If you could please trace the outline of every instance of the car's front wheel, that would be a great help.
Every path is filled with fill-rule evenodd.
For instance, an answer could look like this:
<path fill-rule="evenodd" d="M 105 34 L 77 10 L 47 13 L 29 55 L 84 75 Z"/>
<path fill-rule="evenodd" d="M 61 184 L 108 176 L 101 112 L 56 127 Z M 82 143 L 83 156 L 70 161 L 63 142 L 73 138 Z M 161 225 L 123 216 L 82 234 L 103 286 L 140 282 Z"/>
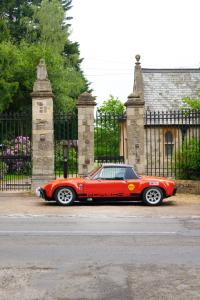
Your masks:
<path fill-rule="evenodd" d="M 72 205 L 75 199 L 76 199 L 76 195 L 73 189 L 69 187 L 59 187 L 55 192 L 55 193 L 54 197 L 56 201 L 59 205 L 66 206 Z"/>
<path fill-rule="evenodd" d="M 145 204 L 149 205 L 150 206 L 154 206 L 159 205 L 161 204 L 164 197 L 163 192 L 159 187 L 148 187 L 144 192 L 142 198 Z"/>

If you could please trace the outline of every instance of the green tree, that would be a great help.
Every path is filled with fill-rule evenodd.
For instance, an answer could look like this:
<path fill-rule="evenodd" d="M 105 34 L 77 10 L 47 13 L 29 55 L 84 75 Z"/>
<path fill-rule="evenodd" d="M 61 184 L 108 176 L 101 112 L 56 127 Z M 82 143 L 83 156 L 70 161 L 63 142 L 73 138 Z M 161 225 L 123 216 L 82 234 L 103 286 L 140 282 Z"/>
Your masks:
<path fill-rule="evenodd" d="M 69 27 L 67 13 L 71 6 L 72 1 L 68 0 L 62 1 L 62 6 L 59 0 L 21 1 L 12 0 L 7 3 L 0 3 L 0 28 L 2 28 L 0 35 L 0 93 L 1 97 L 0 102 L 0 111 L 9 110 L 20 110 L 31 106 L 31 99 L 30 95 L 35 80 L 36 68 L 40 58 L 45 58 L 48 70 L 49 78 L 52 84 L 55 97 L 54 103 L 55 107 L 55 111 L 70 111 L 74 109 L 75 105 L 75 100 L 82 91 L 89 91 L 89 84 L 85 78 L 80 66 L 81 62 L 78 43 L 69 41 Z M 26 27 L 24 22 L 25 18 L 27 20 Z"/>
<path fill-rule="evenodd" d="M 7 23 L 5 20 L 1 19 L 0 20 L 0 43 L 4 41 L 6 41 L 10 40 L 10 33 L 8 28 Z"/>
<path fill-rule="evenodd" d="M 184 100 L 182 100 L 186 105 L 187 106 L 183 108 L 196 109 L 200 109 L 200 95 L 198 95 L 198 98 L 194 98 L 186 97 L 182 99 Z"/>
<path fill-rule="evenodd" d="M 38 25 L 40 30 L 40 36 L 39 40 L 42 45 L 43 45 L 45 49 L 47 48 L 51 48 L 60 53 L 64 52 L 64 46 L 68 37 L 67 26 L 63 25 L 64 16 L 65 16 L 63 7 L 62 6 L 59 2 L 58 0 L 52 0 L 51 2 L 48 0 L 43 0 L 40 7 L 37 9 L 34 15 L 37 21 L 38 21 Z"/>
<path fill-rule="evenodd" d="M 6 25 L 6 30 L 10 31 L 10 37 L 14 43 L 19 43 L 23 40 L 36 41 L 40 33 L 40 32 L 36 30 L 35 25 L 33 21 L 33 16 L 35 12 L 35 9 L 40 7 L 42 0 L 12 0 L 8 1 L 0 1 L 0 19 L 2 23 L 2 19 L 5 27 Z M 68 11 L 72 8 L 72 0 L 60 0 L 59 2 L 61 3 L 65 12 L 64 21 L 65 25 L 69 26 L 71 25 L 67 23 L 73 18 L 67 15 Z"/>
<path fill-rule="evenodd" d="M 27 39 L 29 32 L 30 34 L 29 27 L 32 26 L 32 19 L 34 12 L 34 5 L 39 5 L 41 1 L 41 0 L 12 0 L 8 1 L 0 1 L 0 19 L 4 21 L 4 26 L 6 26 L 6 30 L 8 30 L 9 31 L 11 40 L 15 43 L 20 43 L 21 40 L 26 39 Z"/>
<path fill-rule="evenodd" d="M 30 45 L 25 42 L 20 44 L 18 47 L 9 42 L 0 43 L 0 70 L 1 68 L 0 77 L 0 111 L 8 110 L 13 111 L 23 110 L 27 107 L 31 107 L 31 97 L 30 95 L 32 91 L 34 82 L 35 81 L 36 67 L 41 57 L 45 58 L 46 63 L 48 67 L 48 74 L 51 82 L 55 97 L 54 100 L 54 105 L 55 111 L 72 111 L 75 107 L 75 101 L 74 101 L 83 90 L 85 90 L 85 82 L 81 74 L 73 68 L 66 68 L 65 63 L 62 56 L 54 51 L 50 48 L 44 50 L 43 45 Z"/>
<path fill-rule="evenodd" d="M 61 0 L 61 3 L 64 9 L 65 13 L 65 17 L 64 21 L 66 25 L 70 27 L 72 25 L 67 22 L 69 21 L 73 18 L 67 15 L 68 11 L 72 8 L 72 0 Z"/>
<path fill-rule="evenodd" d="M 12 102 L 13 98 L 15 95 L 19 87 L 19 84 L 14 75 L 14 67 L 18 58 L 18 53 L 17 49 L 14 45 L 9 42 L 4 42 L 6 43 L 0 43 L 0 113 L 4 110 L 9 108 L 9 106 Z"/>
<path fill-rule="evenodd" d="M 120 99 L 116 97 L 116 98 L 112 95 L 110 95 L 109 99 L 105 100 L 102 105 L 102 106 L 99 107 L 98 110 L 99 111 L 103 113 L 108 113 L 123 114 L 125 110 L 124 104 L 122 103 Z"/>
<path fill-rule="evenodd" d="M 123 103 L 117 98 L 111 95 L 109 99 L 103 102 L 102 106 L 99 107 L 97 113 L 95 123 L 96 121 L 95 130 L 95 156 L 96 160 L 105 161 L 119 161 L 121 153 L 120 154 L 121 132 L 121 127 L 123 118 L 123 114 L 125 110 Z"/>

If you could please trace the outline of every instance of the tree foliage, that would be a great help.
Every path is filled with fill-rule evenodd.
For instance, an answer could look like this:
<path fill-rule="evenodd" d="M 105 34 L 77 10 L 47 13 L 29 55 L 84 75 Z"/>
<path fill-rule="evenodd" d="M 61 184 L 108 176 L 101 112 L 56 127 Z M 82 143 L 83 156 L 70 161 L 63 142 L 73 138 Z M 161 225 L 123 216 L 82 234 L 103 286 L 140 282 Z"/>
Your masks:
<path fill-rule="evenodd" d="M 40 7 L 37 8 L 34 15 L 36 19 L 37 22 L 38 20 L 38 26 L 40 30 L 40 36 L 39 40 L 42 45 L 46 48 L 51 48 L 60 53 L 62 53 L 63 52 L 67 37 L 68 36 L 67 27 L 63 25 L 64 16 L 64 12 L 63 8 L 60 3 L 56 0 L 52 0 L 50 3 L 49 0 L 43 0 Z M 47 13 L 48 10 L 48 15 Z"/>
<path fill-rule="evenodd" d="M 187 97 L 183 98 L 182 102 L 183 100 L 183 102 L 186 106 L 186 108 L 193 109 L 200 109 L 200 95 L 198 95 L 198 98 L 193 98 Z"/>
<path fill-rule="evenodd" d="M 123 114 L 125 110 L 124 104 L 121 101 L 121 100 L 116 97 L 115 97 L 112 95 L 110 95 L 109 99 L 105 100 L 102 105 L 98 109 L 98 111 L 106 113 L 112 113 L 119 114 Z"/>
<path fill-rule="evenodd" d="M 36 5 L 40 5 L 41 1 L 42 0 L 10 0 L 8 1 L 1 1 L 0 4 L 0 18 L 2 22 L 5 25 L 3 25 L 9 32 L 12 42 L 16 43 L 20 43 L 21 40 L 26 39 L 29 32 L 29 27 L 33 24 L 32 20 L 34 12 L 34 6 Z"/>
<path fill-rule="evenodd" d="M 16 61 L 18 61 L 18 53 L 17 49 L 14 45 L 9 42 L 4 42 L 6 43 L 0 43 L 0 111 L 2 111 L 9 108 L 9 107 L 12 102 L 13 98 L 16 94 L 19 88 L 19 83 L 16 79 L 14 73 L 15 73 L 14 68 L 15 70 L 14 66 L 16 66 Z"/>
<path fill-rule="evenodd" d="M 9 31 L 12 42 L 19 43 L 23 40 L 35 41 L 40 31 L 36 31 L 34 20 L 35 9 L 39 9 L 43 1 L 41 0 L 10 0 L 8 1 L 0 1 L 0 18 L 1 22 L 5 28 Z M 56 2 L 61 4 L 65 13 L 62 21 L 65 25 L 69 26 L 68 21 L 72 19 L 67 13 L 71 9 L 72 5 L 72 0 L 61 0 Z M 44 1 L 49 3 L 52 8 L 51 1 Z M 46 6 L 48 14 L 49 7 Z M 49 24 L 49 18 L 48 22 Z"/>
<path fill-rule="evenodd" d="M 75 101 L 80 93 L 89 90 L 89 84 L 85 78 L 80 65 L 82 60 L 80 59 L 79 44 L 76 42 L 71 42 L 69 38 L 69 24 L 67 24 L 70 18 L 67 14 L 71 6 L 71 0 L 65 0 L 61 1 L 57 0 L 38 0 L 30 1 L 12 0 L 4 3 L 0 3 L 0 39 L 0 112 L 7 110 L 11 111 L 22 110 L 26 107 L 31 107 L 31 98 L 30 94 L 32 91 L 34 82 L 36 78 L 36 66 L 41 58 L 45 58 L 47 66 L 49 78 L 51 81 L 55 98 L 54 101 L 55 111 L 70 111 L 74 109 L 75 105 Z"/>
<path fill-rule="evenodd" d="M 120 161 L 120 148 L 121 128 L 124 110 L 125 110 L 123 103 L 117 98 L 111 95 L 109 99 L 103 102 L 103 105 L 98 108 L 96 119 L 95 133 L 95 158 L 100 161 L 115 162 Z"/>

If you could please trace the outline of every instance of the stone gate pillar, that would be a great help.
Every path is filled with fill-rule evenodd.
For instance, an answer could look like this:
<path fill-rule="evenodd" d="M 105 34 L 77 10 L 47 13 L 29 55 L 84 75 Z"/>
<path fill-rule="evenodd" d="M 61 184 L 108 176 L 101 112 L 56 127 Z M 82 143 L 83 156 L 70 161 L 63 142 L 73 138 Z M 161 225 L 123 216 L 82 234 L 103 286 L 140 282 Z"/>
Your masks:
<path fill-rule="evenodd" d="M 127 155 L 128 153 L 127 163 L 133 165 L 135 169 L 139 174 L 145 174 L 146 164 L 145 144 L 144 111 L 144 101 L 143 82 L 141 68 L 139 60 L 140 60 L 140 56 L 136 55 L 135 75 L 133 93 L 129 94 L 128 100 L 125 104 L 126 108 L 127 120 Z"/>
<path fill-rule="evenodd" d="M 54 171 L 54 146 L 53 123 L 53 95 L 50 81 L 48 80 L 46 67 L 45 62 L 42 58 L 37 68 L 37 79 L 34 84 L 32 96 L 32 165 L 32 191 L 36 187 L 40 186 L 55 178 Z"/>
<path fill-rule="evenodd" d="M 84 93 L 79 96 L 77 103 L 78 111 L 78 172 L 80 176 L 84 176 L 88 174 L 93 168 L 94 164 L 94 108 L 96 104 L 93 97 L 88 93 Z"/>

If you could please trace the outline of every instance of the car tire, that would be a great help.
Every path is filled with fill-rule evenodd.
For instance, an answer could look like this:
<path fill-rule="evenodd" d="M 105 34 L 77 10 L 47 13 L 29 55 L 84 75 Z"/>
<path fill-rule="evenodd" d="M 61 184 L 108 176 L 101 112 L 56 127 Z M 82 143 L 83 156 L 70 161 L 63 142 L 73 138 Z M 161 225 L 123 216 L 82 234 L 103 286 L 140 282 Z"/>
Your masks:
<path fill-rule="evenodd" d="M 69 187 L 59 187 L 55 192 L 55 193 L 54 197 L 57 203 L 62 206 L 68 206 L 72 205 L 76 198 L 76 195 L 73 189 Z"/>
<path fill-rule="evenodd" d="M 142 197 L 143 201 L 146 205 L 152 206 L 156 206 L 161 205 L 161 204 L 163 200 L 164 196 L 162 189 L 158 187 L 153 186 L 146 189 L 145 190 L 143 193 Z"/>

